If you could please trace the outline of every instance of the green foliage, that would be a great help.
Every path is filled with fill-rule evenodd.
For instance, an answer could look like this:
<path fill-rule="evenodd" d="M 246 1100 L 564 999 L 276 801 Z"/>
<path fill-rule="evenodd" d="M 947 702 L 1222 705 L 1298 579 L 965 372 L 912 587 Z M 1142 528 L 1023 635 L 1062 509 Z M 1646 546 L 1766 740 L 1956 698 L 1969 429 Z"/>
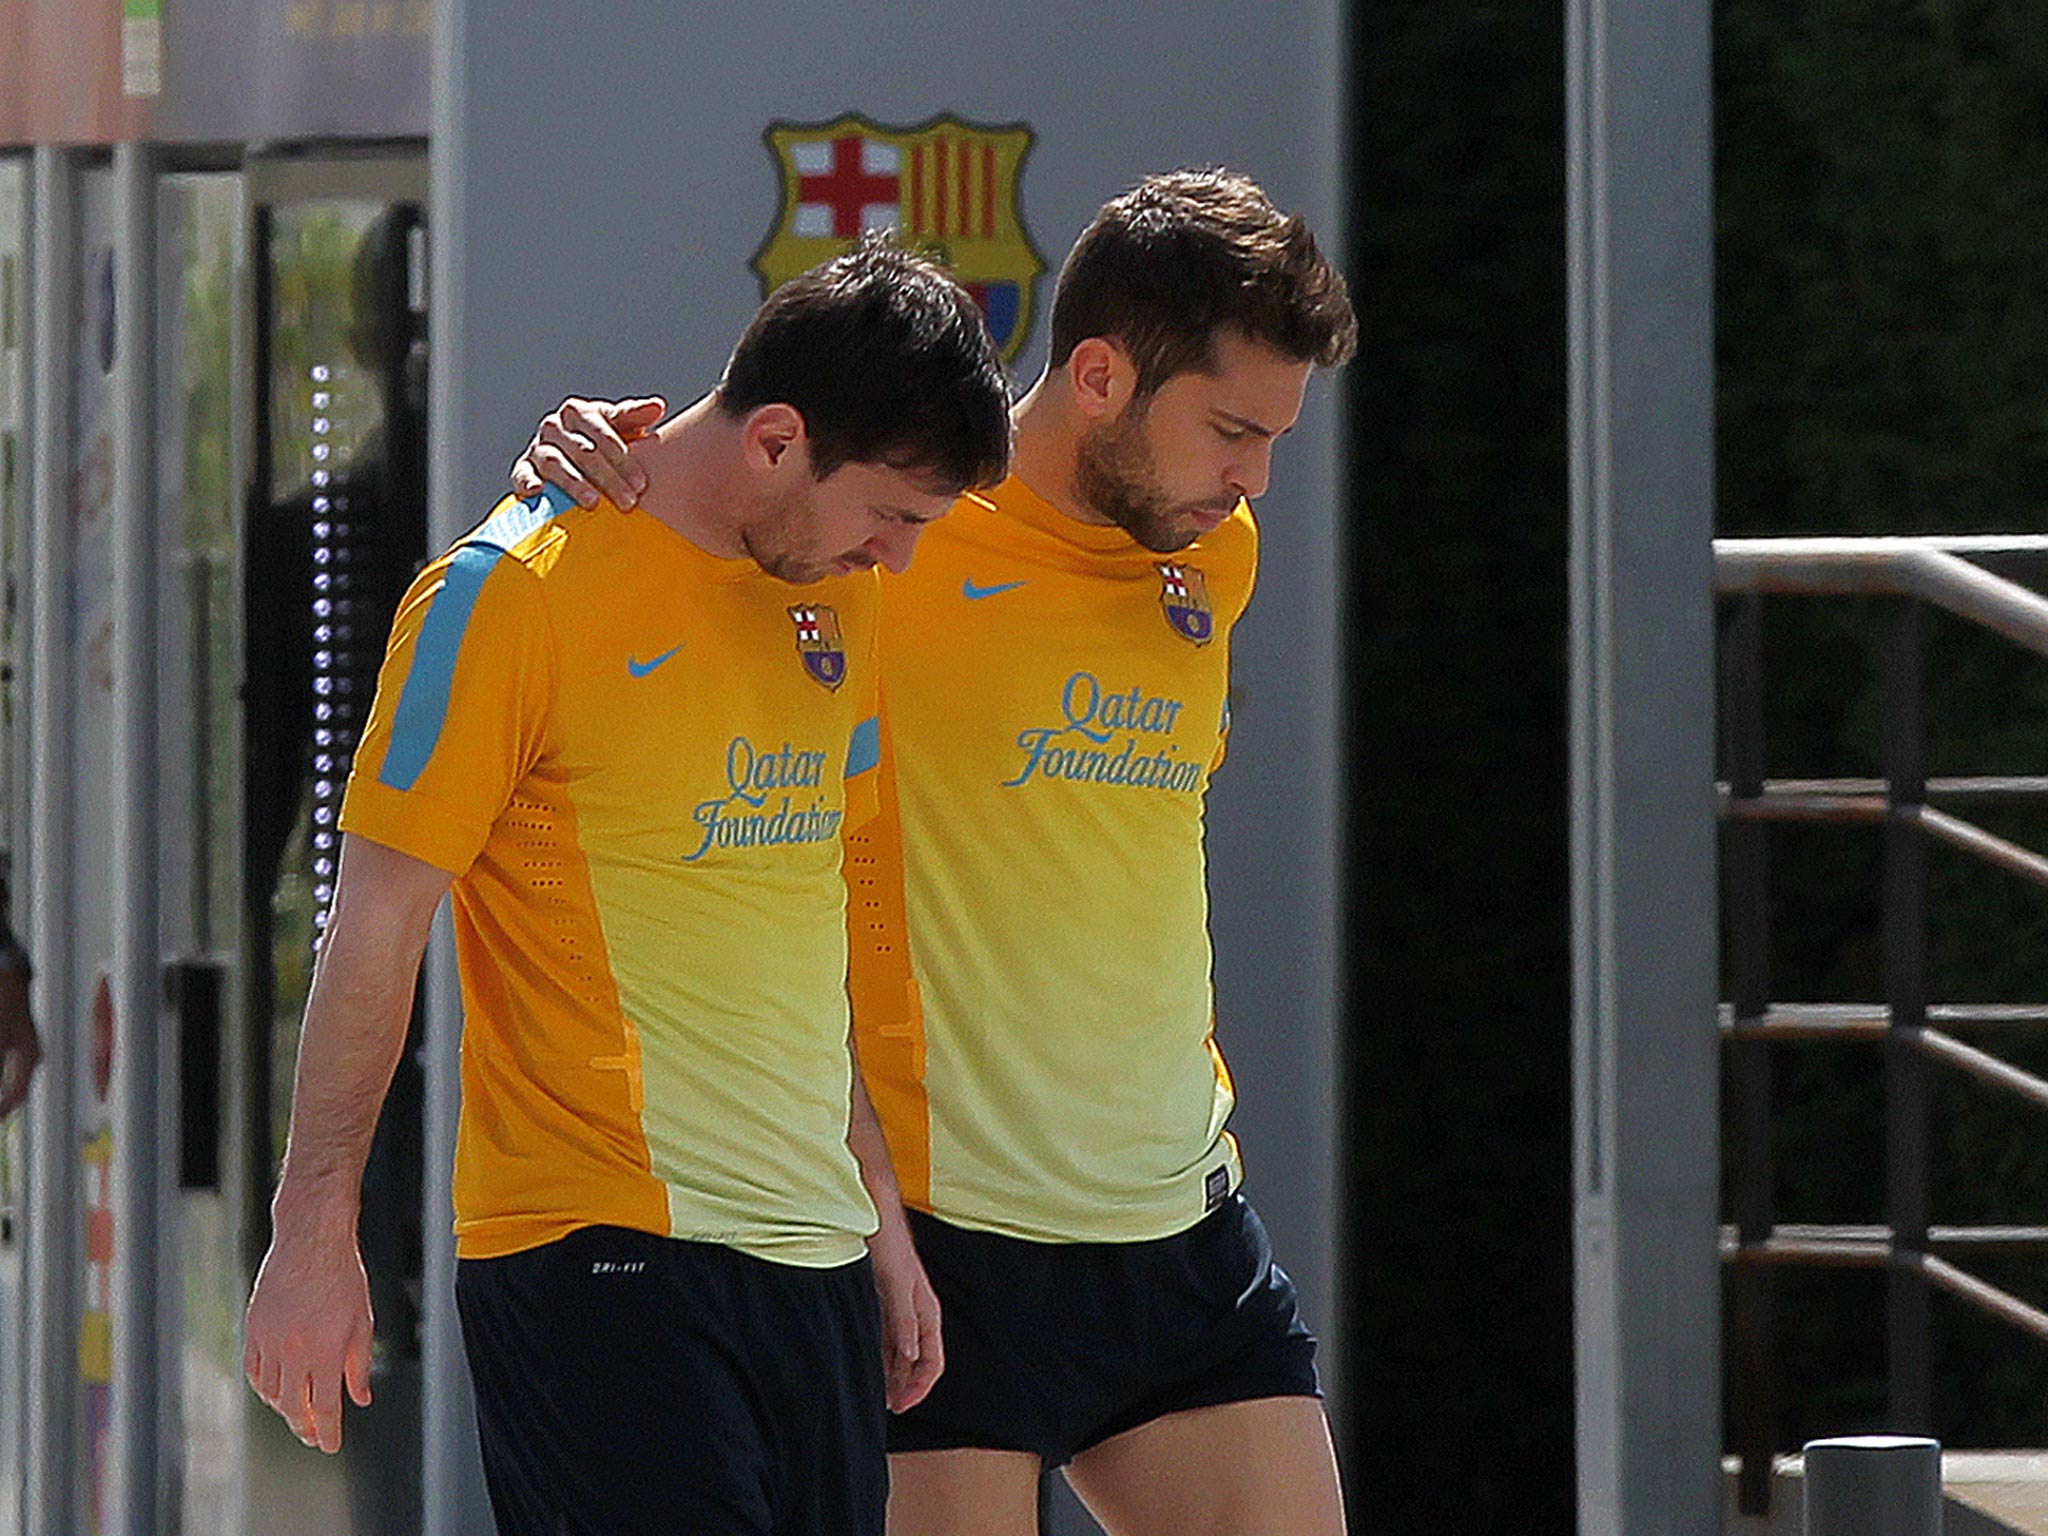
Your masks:
<path fill-rule="evenodd" d="M 1953 0 L 1722 0 L 1717 35 L 1717 149 L 1723 532 L 2008 531 L 2042 524 L 2042 470 L 2048 463 L 2048 284 L 2048 198 L 2048 19 L 2033 3 Z"/>
<path fill-rule="evenodd" d="M 1723 0 L 1716 6 L 1719 520 L 1723 534 L 2034 532 L 2048 520 L 2048 12 L 2026 0 Z M 1777 601 L 1767 613 L 1767 769 L 1774 777 L 1879 773 L 1883 706 L 1876 663 L 1887 615 L 1873 602 Z M 1773 836 L 1773 994 L 1787 1000 L 1874 1000 L 1882 996 L 1878 838 L 1834 829 Z M 1881 1211 L 1878 1053 L 1866 1046 L 1813 1046 L 1778 1053 L 1778 1196 L 1781 1221 L 1876 1221 Z M 2048 662 L 1945 619 L 1928 621 L 1928 766 L 1934 774 L 2048 772 Z M 1931 867 L 1931 988 L 1941 1001 L 2048 1001 L 2048 892 L 1941 851 Z M 1937 1224 L 2048 1223 L 2048 1117 L 1936 1068 L 1933 1207 Z M 1882 1421 L 1882 1289 L 1823 1273 L 1781 1288 L 1787 1415 L 1781 1443 Z M 1954 1444 L 2042 1444 L 2048 1349 L 1946 1301 L 1936 1303 L 1938 1430 Z M 2040 1304 L 2048 1304 L 2048 1258 L 1961 1256 L 1961 1262 Z M 2037 1072 L 2048 1068 L 2048 1036 L 2005 1032 L 1980 1041 Z M 1988 816 L 2005 835 L 2048 849 L 2048 810 Z"/>
<path fill-rule="evenodd" d="M 242 209 L 234 187 L 224 181 L 194 178 L 186 200 L 179 205 L 184 238 L 179 251 L 184 267 L 178 313 L 181 325 L 176 379 L 185 388 L 182 503 L 187 548 L 212 556 L 231 559 L 237 494 L 233 465 L 236 432 L 234 382 L 231 376 L 235 308 L 242 300 L 235 273 L 236 235 Z"/>
<path fill-rule="evenodd" d="M 204 695 L 195 699 L 196 727 L 207 739 L 202 761 L 207 779 L 196 807 L 206 866 L 207 909 L 199 915 L 198 940 L 207 945 L 229 942 L 236 929 L 239 829 L 234 814 L 240 783 L 239 720 L 240 657 L 236 637 L 239 625 L 235 540 L 241 489 L 237 473 L 237 382 L 232 375 L 236 307 L 244 301 L 236 264 L 243 210 L 237 186 L 227 177 L 192 177 L 175 184 L 180 196 L 164 205 L 177 220 L 177 254 L 183 269 L 176 308 L 175 367 L 165 372 L 183 388 L 182 410 L 170 414 L 180 433 L 175 459 L 182 464 L 182 484 L 174 489 L 193 590 L 189 594 L 206 645 Z"/>
<path fill-rule="evenodd" d="M 363 317 L 358 317 L 356 270 L 365 235 L 382 205 L 323 201 L 279 209 L 271 237 L 275 308 L 270 386 L 274 441 L 273 498 L 284 502 L 303 489 L 316 465 L 309 455 L 316 440 L 314 421 L 323 417 L 329 425 L 317 438 L 330 449 L 332 465 L 355 462 L 383 413 L 375 375 L 358 354 Z M 327 370 L 327 378 L 316 383 L 311 374 L 316 365 Z M 315 408 L 315 389 L 328 395 L 326 405 Z"/>

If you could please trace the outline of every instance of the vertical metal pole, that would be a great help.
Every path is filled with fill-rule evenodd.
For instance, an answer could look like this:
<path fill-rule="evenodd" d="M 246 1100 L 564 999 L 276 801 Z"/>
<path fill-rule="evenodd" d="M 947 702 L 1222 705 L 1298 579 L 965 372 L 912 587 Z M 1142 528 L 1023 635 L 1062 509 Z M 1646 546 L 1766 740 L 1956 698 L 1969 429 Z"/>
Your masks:
<path fill-rule="evenodd" d="M 449 1192 L 460 1107 L 460 1042 L 463 1014 L 448 906 L 443 905 L 427 955 L 424 977 L 422 1415 L 423 1523 L 426 1536 L 483 1536 L 492 1526 L 477 1448 L 473 1404 L 453 1292 L 455 1262 Z M 480 467 L 468 461 L 460 434 L 465 417 L 469 273 L 467 236 L 475 170 L 469 159 L 469 124 L 478 83 L 472 78 L 470 52 L 474 37 L 502 36 L 502 15 L 495 33 L 479 0 L 444 0 L 434 8 L 429 221 L 429 365 L 430 369 L 428 547 L 437 550 L 453 540 L 470 519 Z"/>
<path fill-rule="evenodd" d="M 250 1017 L 244 910 L 247 902 L 240 830 L 248 827 L 243 749 L 236 745 L 225 803 L 216 809 L 235 833 L 229 926 L 218 938 L 231 958 L 235 1000 L 229 1010 L 223 1109 L 229 1126 L 222 1195 L 239 1253 L 246 1254 L 251 1200 L 247 1149 L 248 1103 L 269 1085 L 252 1080 L 250 1040 L 269 1031 L 269 1021 Z M 267 385 L 267 374 L 253 369 L 253 334 L 264 328 L 256 325 L 246 177 L 238 174 L 232 179 L 230 372 L 229 395 L 229 494 L 238 500 L 231 556 L 224 575 L 231 613 L 230 671 L 235 678 L 246 676 L 246 637 L 241 620 L 247 546 L 243 527 L 253 469 L 256 404 Z M 233 1422 L 237 1430 L 229 1521 L 221 1536 L 247 1536 L 250 1530 L 250 1415 L 267 1411 L 248 1393 L 239 1394 Z M 240 705 L 229 702 L 230 718 L 240 723 Z M 242 1266 L 238 1274 L 245 1279 L 252 1271 Z"/>
<path fill-rule="evenodd" d="M 15 464 L 21 496 L 13 505 L 11 569 L 0 570 L 0 579 L 10 582 L 16 598 L 14 634 L 0 663 L 10 669 L 15 713 L 0 752 L 6 787 L 4 839 L 11 901 L 7 916 L 24 929 L 30 918 L 26 887 L 30 843 L 27 700 L 37 660 L 30 640 L 34 620 L 32 563 L 26 552 L 31 522 L 25 501 L 34 458 L 28 434 L 34 393 L 27 364 L 30 351 L 21 330 L 34 308 L 30 248 L 34 218 L 27 160 L 0 159 L 0 225 L 12 219 L 13 229 L 0 228 L 0 261 L 14 255 L 17 268 L 0 299 L 0 397 L 6 397 L 16 432 Z M 0 1120 L 0 1161 L 11 1147 L 15 1156 L 12 1231 L 0 1231 L 0 1266 L 12 1269 L 13 1295 L 0 1294 L 0 1534 L 22 1536 L 26 1512 L 21 1501 L 30 1423 L 25 1406 L 28 1339 L 21 1283 L 29 1223 L 23 1204 L 31 1148 L 17 1127 L 25 1125 L 25 1116 L 11 1123 Z"/>
<path fill-rule="evenodd" d="M 1886 677 L 1885 767 L 1889 786 L 1889 813 L 1885 829 L 1885 971 L 1891 1030 L 1883 1051 L 1886 1106 L 1886 1206 L 1896 1255 L 1903 1260 L 1926 1252 L 1929 1217 L 1929 1090 L 1926 1060 L 1913 1043 L 1926 1018 L 1927 846 L 1916 817 L 1925 802 L 1923 636 L 1920 604 L 1907 599 L 1898 606 L 1888 638 Z M 1887 1328 L 1891 1422 L 1899 1430 L 1922 1434 L 1931 1430 L 1930 1306 L 1927 1281 L 1916 1265 L 1895 1262 L 1888 1273 Z"/>
<path fill-rule="evenodd" d="M 1942 1536 L 1941 1445 L 1933 1439 L 1887 1435 L 1872 1435 L 1811 1441 L 1805 1446 L 1803 1486 L 1805 1536 Z"/>
<path fill-rule="evenodd" d="M 1758 1517 L 1770 1514 L 1776 1407 L 1774 1283 L 1767 1266 L 1738 1266 L 1729 1278 L 1734 1442 L 1740 1458 L 1738 1501 L 1741 1514 Z M 1769 1004 L 1768 828 L 1762 823 L 1730 820 L 1722 832 L 1724 917 L 1731 1002 L 1737 1024 L 1760 1022 Z M 1737 1123 L 1730 1150 L 1733 1213 L 1742 1244 L 1761 1243 L 1769 1239 L 1774 1219 L 1773 1091 L 1771 1046 L 1764 1040 L 1745 1040 L 1729 1046 Z M 1764 785 L 1762 596 L 1750 593 L 1739 599 L 1724 638 L 1722 719 L 1726 773 L 1736 800 L 1760 798 Z"/>
<path fill-rule="evenodd" d="M 29 1187 L 25 1324 L 28 1339 L 25 1486 L 28 1536 L 68 1536 L 76 1528 L 78 1248 L 74 1098 L 78 1076 L 70 923 L 69 841 L 73 650 L 70 633 L 71 378 L 76 270 L 76 155 L 71 151 L 43 145 L 34 151 L 31 464 L 33 484 L 29 530 L 33 668 L 29 696 L 31 834 L 26 879 L 16 890 L 36 968 L 33 999 L 46 1055 L 28 1106 Z"/>
<path fill-rule="evenodd" d="M 1579 1531 L 1588 1536 L 1718 1536 L 1721 1527 L 1718 1206 L 1719 1087 L 1713 790 L 1711 29 L 1709 0 L 1569 0 L 1566 23 L 1571 482 L 1571 692 L 1576 1393 Z"/>
<path fill-rule="evenodd" d="M 168 1287 L 160 1283 L 162 1213 L 168 1204 L 168 1102 L 162 1087 L 161 1035 L 166 1025 L 157 916 L 156 549 L 154 509 L 153 313 L 154 185 L 149 148 L 131 143 L 114 147 L 117 240 L 113 548 L 113 791 L 114 975 L 117 1057 L 113 1078 L 115 1240 L 110 1303 L 114 1345 L 112 1518 L 115 1529 L 137 1536 L 156 1536 L 166 1462 L 159 1443 L 163 1377 L 161 1312 Z"/>
<path fill-rule="evenodd" d="M 270 1084 L 275 1082 L 274 1038 L 275 980 L 270 977 L 258 990 L 245 987 L 252 1010 L 244 1060 L 248 1089 L 241 1098 L 240 1170 L 242 1259 L 245 1274 L 253 1280 L 266 1253 L 271 1235 L 269 1201 L 276 1175 L 273 1148 L 277 1141 Z M 253 202 L 249 227 L 250 330 L 245 393 L 242 397 L 250 454 L 248 479 L 236 483 L 254 488 L 244 509 L 244 517 L 260 515 L 255 509 L 268 506 L 274 482 L 269 405 L 272 367 L 271 342 L 274 289 L 270 212 L 261 202 Z M 237 568 L 237 594 L 247 594 L 249 577 L 245 564 Z M 251 535 L 245 532 L 237 537 L 238 558 L 247 561 Z M 240 827 L 246 869 L 248 810 L 245 806 Z M 257 893 L 242 891 L 244 909 Z M 256 974 L 265 975 L 270 967 L 259 963 Z M 246 675 L 247 658 L 237 659 Z"/>

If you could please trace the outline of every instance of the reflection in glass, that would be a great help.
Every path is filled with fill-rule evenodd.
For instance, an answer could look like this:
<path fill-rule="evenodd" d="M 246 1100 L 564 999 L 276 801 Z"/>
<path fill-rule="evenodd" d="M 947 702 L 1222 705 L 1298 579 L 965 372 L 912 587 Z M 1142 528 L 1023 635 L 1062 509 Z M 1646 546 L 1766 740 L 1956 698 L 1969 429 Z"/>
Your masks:
<path fill-rule="evenodd" d="M 258 437 L 260 503 L 250 510 L 244 589 L 248 631 L 246 880 L 267 1058 L 260 1142 L 266 1191 L 283 1153 L 301 1020 L 337 874 L 339 810 L 393 614 L 425 552 L 425 302 L 409 258 L 423 226 L 416 205 L 347 200 L 310 200 L 266 207 L 260 214 L 259 342 L 265 402 Z M 360 1231 L 377 1326 L 372 1368 L 379 1411 L 353 1418 L 342 1455 L 353 1529 L 417 1529 L 421 1087 L 415 1011 L 412 1037 L 393 1081 L 366 1170 Z"/>
<path fill-rule="evenodd" d="M 236 344 L 244 213 L 239 176 L 165 177 L 159 201 L 159 302 L 163 344 L 159 373 L 159 489 L 163 504 L 165 655 L 183 664 L 164 669 L 163 784 L 166 802 L 164 937 L 170 951 L 229 967 L 238 939 L 239 664 L 234 544 L 237 525 Z M 212 1187 L 180 1187 L 174 1217 L 182 1296 L 178 1344 L 183 1530 L 238 1531 L 245 1391 L 241 1379 L 240 1311 L 246 1292 L 237 1190 L 217 1175 Z M 238 1022 L 230 1004 L 218 1018 L 210 1063 L 180 1061 L 185 1076 L 207 1071 L 225 1110 L 238 1084 L 220 1069 Z M 238 1117 L 217 1112 L 211 1128 L 216 1137 Z"/>

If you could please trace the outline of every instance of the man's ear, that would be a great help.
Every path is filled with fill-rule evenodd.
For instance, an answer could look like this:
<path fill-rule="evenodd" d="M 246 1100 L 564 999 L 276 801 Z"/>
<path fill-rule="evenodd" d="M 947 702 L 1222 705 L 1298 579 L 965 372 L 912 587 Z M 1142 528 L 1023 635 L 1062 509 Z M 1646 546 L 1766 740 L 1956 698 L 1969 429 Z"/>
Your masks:
<path fill-rule="evenodd" d="M 1066 361 L 1065 370 L 1071 392 L 1084 417 L 1091 420 L 1109 420 L 1119 416 L 1136 391 L 1137 375 L 1136 366 L 1120 342 L 1108 337 L 1087 337 L 1076 344 Z"/>
<path fill-rule="evenodd" d="M 796 408 L 785 403 L 769 403 L 758 407 L 748 414 L 742 425 L 742 451 L 750 465 L 769 472 L 782 471 L 793 463 L 808 464 L 807 433 L 804 418 Z"/>

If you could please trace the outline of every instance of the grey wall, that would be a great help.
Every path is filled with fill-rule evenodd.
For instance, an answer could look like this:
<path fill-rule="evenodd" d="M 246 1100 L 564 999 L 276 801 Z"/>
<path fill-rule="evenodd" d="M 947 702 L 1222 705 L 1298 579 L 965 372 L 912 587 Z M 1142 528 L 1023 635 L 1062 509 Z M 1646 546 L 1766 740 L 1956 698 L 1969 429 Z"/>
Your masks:
<path fill-rule="evenodd" d="M 160 141 L 257 141 L 270 138 L 418 137 L 427 131 L 430 42 L 430 0 L 371 0 L 366 5 L 332 0 L 177 0 L 164 14 L 164 90 L 155 103 L 147 136 Z"/>
<path fill-rule="evenodd" d="M 747 265 L 779 207 L 778 180 L 761 135 L 772 119 L 826 120 L 850 110 L 894 126 L 945 112 L 984 122 L 1026 121 L 1038 136 L 1022 176 L 1022 214 L 1037 246 L 1054 266 L 1100 202 L 1149 170 L 1225 161 L 1258 177 L 1282 205 L 1301 209 L 1338 249 L 1338 14 L 1335 0 L 1250 8 L 1233 0 L 962 6 L 855 0 L 828 7 L 767 0 L 744 5 L 598 3 L 569 9 L 507 0 L 447 0 L 437 41 L 434 124 L 436 528 L 449 537 L 489 507 L 533 421 L 567 392 L 664 391 L 679 405 L 708 387 L 761 294 Z M 1212 799 L 1211 853 L 1223 1043 L 1239 1085 L 1249 1185 L 1320 1329 L 1335 1327 L 1332 1181 L 1336 820 L 1335 691 L 1336 454 L 1331 380 L 1317 380 L 1300 428 L 1279 450 L 1275 488 L 1261 506 L 1266 560 L 1256 601 L 1239 637 L 1233 752 Z M 1038 329 L 1017 366 L 1027 380 L 1042 365 L 1051 273 L 1040 280 Z"/>

